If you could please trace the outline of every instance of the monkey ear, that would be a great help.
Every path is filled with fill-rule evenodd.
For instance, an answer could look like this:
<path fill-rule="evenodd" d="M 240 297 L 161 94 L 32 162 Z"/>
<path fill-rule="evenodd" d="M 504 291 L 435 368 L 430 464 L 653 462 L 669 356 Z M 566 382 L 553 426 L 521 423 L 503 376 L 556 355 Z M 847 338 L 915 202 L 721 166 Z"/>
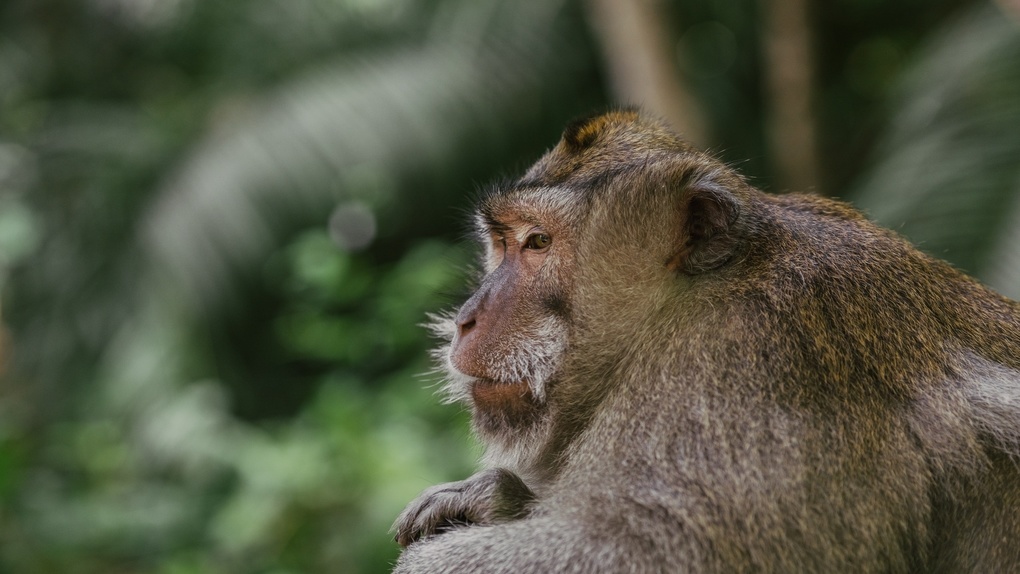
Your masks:
<path fill-rule="evenodd" d="M 673 270 L 693 275 L 720 267 L 730 259 L 736 247 L 738 238 L 735 227 L 740 212 L 737 200 L 728 190 L 716 188 L 710 184 L 701 183 L 685 189 L 681 212 L 682 217 L 679 250 L 666 265 Z"/>

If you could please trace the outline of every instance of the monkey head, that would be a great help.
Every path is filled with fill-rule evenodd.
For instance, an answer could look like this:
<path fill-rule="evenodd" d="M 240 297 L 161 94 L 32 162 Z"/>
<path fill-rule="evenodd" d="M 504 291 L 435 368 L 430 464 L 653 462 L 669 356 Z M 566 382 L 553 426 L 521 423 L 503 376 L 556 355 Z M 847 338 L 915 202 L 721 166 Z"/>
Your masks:
<path fill-rule="evenodd" d="M 677 278 L 694 276 L 723 265 L 737 251 L 741 194 L 746 185 L 739 177 L 638 114 L 624 111 L 581 120 L 568 127 L 559 143 L 518 180 L 495 185 L 484 192 L 474 214 L 475 236 L 483 249 L 480 286 L 455 315 L 439 318 L 436 328 L 451 341 L 438 354 L 449 375 L 448 394 L 471 405 L 475 429 L 490 446 L 511 435 L 513 445 L 541 444 L 542 440 L 520 440 L 523 432 L 540 433 L 555 405 L 555 390 L 566 372 L 573 379 L 583 378 L 584 370 L 604 372 L 627 349 L 617 342 L 634 331 L 642 313 L 655 313 L 657 295 L 675 292 Z M 593 388 L 586 395 L 594 402 L 602 389 Z M 662 241 L 662 229 L 672 230 L 668 241 Z M 573 356 L 584 357 L 583 364 L 570 364 Z M 603 270 L 607 264 L 628 269 Z M 607 356 L 596 366 L 597 352 Z M 605 337 L 618 343 L 605 345 Z"/>

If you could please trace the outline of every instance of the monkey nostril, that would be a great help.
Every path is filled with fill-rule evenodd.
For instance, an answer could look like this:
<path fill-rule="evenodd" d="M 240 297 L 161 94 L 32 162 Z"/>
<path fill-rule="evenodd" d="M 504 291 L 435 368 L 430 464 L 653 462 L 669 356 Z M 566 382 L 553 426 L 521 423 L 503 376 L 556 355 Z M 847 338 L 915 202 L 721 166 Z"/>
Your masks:
<path fill-rule="evenodd" d="M 476 324 L 476 320 L 472 318 L 462 322 L 458 322 L 459 334 L 461 337 L 465 336 L 474 328 Z"/>

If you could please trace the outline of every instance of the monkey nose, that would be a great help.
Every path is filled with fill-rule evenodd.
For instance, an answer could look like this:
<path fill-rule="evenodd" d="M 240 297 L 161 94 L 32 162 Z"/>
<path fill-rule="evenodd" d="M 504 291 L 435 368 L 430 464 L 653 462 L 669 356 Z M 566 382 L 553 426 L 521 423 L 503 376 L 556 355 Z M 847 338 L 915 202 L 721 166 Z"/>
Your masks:
<path fill-rule="evenodd" d="M 485 310 L 485 303 L 487 297 L 484 291 L 479 291 L 474 294 L 460 309 L 455 318 L 458 336 L 463 339 L 476 327 L 478 318 Z"/>

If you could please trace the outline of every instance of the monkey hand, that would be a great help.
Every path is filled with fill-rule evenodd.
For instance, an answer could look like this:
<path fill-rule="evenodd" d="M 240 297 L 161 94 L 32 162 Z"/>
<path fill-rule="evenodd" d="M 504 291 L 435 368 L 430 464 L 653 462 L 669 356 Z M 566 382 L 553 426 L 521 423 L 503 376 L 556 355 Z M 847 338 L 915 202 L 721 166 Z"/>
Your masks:
<path fill-rule="evenodd" d="M 405 508 L 392 526 L 396 533 L 395 539 L 400 545 L 405 547 L 422 538 L 444 532 L 460 526 L 493 524 L 525 517 L 535 499 L 534 492 L 515 474 L 507 469 L 497 468 L 478 472 L 466 480 L 438 485 L 428 488 Z"/>

